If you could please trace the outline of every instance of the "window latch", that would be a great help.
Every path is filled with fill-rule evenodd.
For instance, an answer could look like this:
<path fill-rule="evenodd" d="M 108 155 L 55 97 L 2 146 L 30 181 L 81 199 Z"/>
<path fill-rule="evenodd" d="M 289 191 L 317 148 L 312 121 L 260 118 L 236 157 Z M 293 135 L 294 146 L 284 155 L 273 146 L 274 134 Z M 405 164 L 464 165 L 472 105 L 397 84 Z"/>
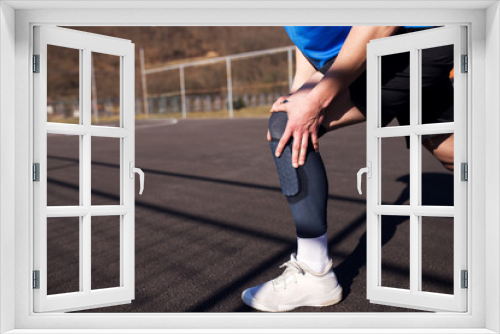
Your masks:
<path fill-rule="evenodd" d="M 131 179 L 134 179 L 134 173 L 135 173 L 139 174 L 140 178 L 140 189 L 139 194 L 142 195 L 144 188 L 144 181 L 145 175 L 144 177 L 144 172 L 139 168 L 134 167 L 134 162 L 131 161 L 129 164 L 129 175 Z"/>
<path fill-rule="evenodd" d="M 362 174 L 367 173 L 367 177 L 370 178 L 371 178 L 371 162 L 368 162 L 368 166 L 360 169 L 357 174 L 357 188 L 360 195 L 362 194 L 361 186 L 362 180 Z"/>

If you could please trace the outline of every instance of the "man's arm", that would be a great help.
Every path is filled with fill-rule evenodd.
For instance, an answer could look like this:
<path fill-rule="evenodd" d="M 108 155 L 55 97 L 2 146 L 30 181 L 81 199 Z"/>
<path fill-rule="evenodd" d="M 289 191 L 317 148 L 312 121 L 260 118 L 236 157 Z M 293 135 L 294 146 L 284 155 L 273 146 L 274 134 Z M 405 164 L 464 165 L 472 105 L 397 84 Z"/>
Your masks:
<path fill-rule="evenodd" d="M 360 27 L 352 27 L 338 56 L 334 63 L 317 86 L 311 92 L 309 98 L 319 104 L 322 109 L 326 108 L 330 104 L 334 97 L 353 83 L 366 68 L 366 45 L 372 40 L 390 36 L 396 31 L 398 27 L 391 26 L 387 27 Z"/>
<path fill-rule="evenodd" d="M 295 56 L 296 58 L 296 72 L 294 77 L 292 86 L 291 93 L 294 93 L 302 87 L 316 72 L 315 68 L 312 65 L 298 48 L 296 48 Z"/>
<path fill-rule="evenodd" d="M 273 104 L 270 110 L 271 113 L 276 109 L 275 106 L 282 104 L 286 100 L 290 101 L 294 99 L 298 96 L 307 94 L 318 83 L 322 76 L 307 59 L 300 50 L 296 47 L 296 59 L 295 64 L 296 66 L 295 73 L 290 93 L 289 95 L 279 97 Z M 268 130 L 267 135 L 268 141 L 271 141 L 271 136 Z M 315 148 L 317 150 L 319 146 L 316 143 Z"/>
<path fill-rule="evenodd" d="M 294 140 L 292 150 L 292 164 L 296 167 L 305 163 L 309 137 L 312 136 L 313 142 L 317 140 L 317 132 L 320 122 L 322 110 L 328 106 L 336 96 L 349 87 L 352 82 L 363 72 L 366 66 L 366 45 L 370 40 L 390 36 L 396 31 L 398 27 L 378 27 L 363 27 L 352 27 L 335 62 L 325 75 L 313 89 L 301 99 L 297 99 L 286 103 L 273 106 L 275 111 L 285 111 L 288 115 L 288 121 L 287 126 L 275 152 L 276 156 L 280 156 L 286 144 L 293 135 Z"/>
<path fill-rule="evenodd" d="M 296 59 L 295 64 L 296 66 L 295 73 L 290 93 L 289 95 L 280 97 L 274 102 L 272 108 L 271 106 L 270 112 L 276 110 L 275 106 L 282 104 L 284 100 L 293 100 L 296 96 L 303 95 L 309 93 L 312 88 L 321 80 L 322 75 L 318 76 L 319 73 L 298 48 L 296 48 Z"/>

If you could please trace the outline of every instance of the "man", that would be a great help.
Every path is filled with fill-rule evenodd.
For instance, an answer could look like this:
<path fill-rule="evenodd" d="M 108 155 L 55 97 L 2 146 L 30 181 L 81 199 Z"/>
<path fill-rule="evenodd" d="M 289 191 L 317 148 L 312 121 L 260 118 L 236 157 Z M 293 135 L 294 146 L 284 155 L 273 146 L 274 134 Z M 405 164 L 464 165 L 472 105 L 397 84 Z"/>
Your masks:
<path fill-rule="evenodd" d="M 370 40 L 429 28 L 384 26 L 370 27 L 285 27 L 296 47 L 296 74 L 290 95 L 278 99 L 272 106 L 268 136 L 275 160 L 282 190 L 290 206 L 297 230 L 297 254 L 292 254 L 290 261 L 283 265 L 286 269 L 279 277 L 252 288 L 246 289 L 242 294 L 243 302 L 257 310 L 275 312 L 292 310 L 301 306 L 325 306 L 335 304 L 342 300 L 342 289 L 332 268 L 332 260 L 328 255 L 326 214 L 328 191 L 328 184 L 324 165 L 319 154 L 318 138 L 329 131 L 364 121 L 366 117 L 366 45 Z M 433 123 L 453 121 L 453 89 L 449 74 L 453 67 L 453 46 L 426 50 L 422 55 L 423 122 Z M 409 59 L 406 53 L 382 57 L 382 126 L 387 126 L 395 117 L 401 125 L 409 125 Z M 453 135 L 424 136 L 423 145 L 447 168 L 453 171 Z"/>

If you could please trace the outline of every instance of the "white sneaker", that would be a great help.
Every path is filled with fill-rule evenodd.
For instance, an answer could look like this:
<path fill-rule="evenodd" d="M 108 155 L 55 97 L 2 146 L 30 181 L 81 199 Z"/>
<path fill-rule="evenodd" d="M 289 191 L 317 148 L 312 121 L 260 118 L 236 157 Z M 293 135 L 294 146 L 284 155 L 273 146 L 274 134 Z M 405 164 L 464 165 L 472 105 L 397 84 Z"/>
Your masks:
<path fill-rule="evenodd" d="M 290 260 L 279 267 L 286 267 L 285 272 L 275 279 L 245 290 L 242 294 L 242 299 L 244 303 L 251 307 L 261 311 L 272 312 L 281 312 L 290 311 L 298 307 L 305 306 L 317 306 L 315 307 L 334 305 L 342 300 L 342 288 L 338 283 L 332 268 L 332 261 L 330 261 L 323 273 L 315 273 L 304 264 L 296 260 L 296 254 L 292 254 Z"/>

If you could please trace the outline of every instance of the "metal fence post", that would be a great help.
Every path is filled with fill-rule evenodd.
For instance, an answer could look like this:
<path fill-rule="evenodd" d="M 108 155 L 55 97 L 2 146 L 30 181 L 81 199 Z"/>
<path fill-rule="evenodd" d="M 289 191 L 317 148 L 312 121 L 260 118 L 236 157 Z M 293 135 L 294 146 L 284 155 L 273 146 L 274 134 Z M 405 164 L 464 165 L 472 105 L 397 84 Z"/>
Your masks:
<path fill-rule="evenodd" d="M 293 82 L 293 71 L 292 52 L 292 48 L 289 48 L 287 54 L 288 52 L 288 70 L 289 88 L 290 93 L 292 88 Z"/>
<path fill-rule="evenodd" d="M 231 64 L 231 60 L 228 56 L 226 59 L 227 80 L 227 100 L 229 113 L 229 117 L 232 118 L 234 117 L 233 108 L 232 86 L 232 79 Z"/>
<path fill-rule="evenodd" d="M 142 87 L 143 99 L 144 113 L 146 118 L 149 118 L 149 108 L 148 99 L 147 86 L 145 69 L 144 50 L 142 47 L 140 50 L 140 61 L 141 71 Z"/>
<path fill-rule="evenodd" d="M 186 99 L 185 92 L 185 85 L 184 70 L 184 66 L 180 66 L 179 68 L 180 72 L 180 80 L 181 98 L 182 116 L 185 120 L 187 117 Z"/>
<path fill-rule="evenodd" d="M 94 122 L 95 124 L 99 124 L 98 106 L 97 97 L 96 80 L 94 67 L 92 58 L 91 60 L 91 70 L 92 78 L 91 82 L 92 102 L 92 113 L 94 118 Z"/>

